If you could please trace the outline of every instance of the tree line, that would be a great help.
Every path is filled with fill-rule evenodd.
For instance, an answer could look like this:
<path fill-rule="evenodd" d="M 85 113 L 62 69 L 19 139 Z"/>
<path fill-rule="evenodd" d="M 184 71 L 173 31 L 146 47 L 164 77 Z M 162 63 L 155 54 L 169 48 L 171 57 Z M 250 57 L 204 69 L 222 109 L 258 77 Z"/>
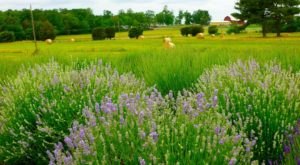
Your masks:
<path fill-rule="evenodd" d="M 37 38 L 41 40 L 44 39 L 44 33 L 50 33 L 48 29 L 54 29 L 54 34 L 49 35 L 58 35 L 81 34 L 90 33 L 94 28 L 99 27 L 107 28 L 108 27 L 113 27 L 118 31 L 123 31 L 128 30 L 132 27 L 140 27 L 144 29 L 149 29 L 156 26 L 161 25 L 188 24 L 196 24 L 207 25 L 210 23 L 211 17 L 207 10 L 197 10 L 193 12 L 185 11 L 179 11 L 178 15 L 174 15 L 176 14 L 165 5 L 161 12 L 155 13 L 154 11 L 148 10 L 144 12 L 136 12 L 131 9 L 126 10 L 120 10 L 117 14 L 113 14 L 110 10 L 104 10 L 101 15 L 95 15 L 90 8 L 84 9 L 57 9 L 47 10 L 37 9 L 33 10 L 33 13 L 37 31 Z M 0 32 L 7 31 L 14 32 L 16 40 L 32 39 L 32 29 L 30 13 L 30 9 L 24 9 L 22 10 L 14 10 L 0 11 Z"/>

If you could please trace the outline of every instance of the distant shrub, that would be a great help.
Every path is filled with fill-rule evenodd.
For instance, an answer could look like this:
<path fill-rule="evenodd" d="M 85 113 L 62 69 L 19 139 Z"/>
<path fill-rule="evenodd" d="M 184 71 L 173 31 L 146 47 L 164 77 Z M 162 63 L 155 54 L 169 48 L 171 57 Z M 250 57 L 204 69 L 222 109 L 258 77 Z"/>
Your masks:
<path fill-rule="evenodd" d="M 203 26 L 192 26 L 191 28 L 191 32 L 190 32 L 192 36 L 195 36 L 199 33 L 203 33 L 204 31 L 204 30 Z"/>
<path fill-rule="evenodd" d="M 208 33 L 211 34 L 217 34 L 218 32 L 218 27 L 216 25 L 212 25 L 208 27 Z"/>
<path fill-rule="evenodd" d="M 180 29 L 181 33 L 182 36 L 186 36 L 187 37 L 190 33 L 191 35 L 191 28 L 189 27 L 184 27 Z"/>
<path fill-rule="evenodd" d="M 135 28 L 131 28 L 128 33 L 129 38 L 134 38 L 138 39 L 139 36 L 143 34 L 143 29 L 138 27 L 133 27 Z"/>
<path fill-rule="evenodd" d="M 231 33 L 237 34 L 241 33 L 242 30 L 245 30 L 243 29 L 239 26 L 235 25 L 230 25 L 226 32 L 228 34 L 233 34 Z"/>
<path fill-rule="evenodd" d="M 24 40 L 25 38 L 25 33 L 21 25 L 7 24 L 9 25 L 3 25 L 3 27 L 1 29 L 4 31 L 8 31 L 13 32 L 15 36 L 15 40 L 19 41 L 20 40 Z"/>
<path fill-rule="evenodd" d="M 109 27 L 105 29 L 106 37 L 106 38 L 110 39 L 115 38 L 116 29 L 113 27 Z"/>
<path fill-rule="evenodd" d="M 12 78 L 8 78 L 4 83 L 0 83 L 0 164 L 47 164 L 48 158 L 46 154 L 47 149 L 52 150 L 57 142 L 63 140 L 63 137 L 70 133 L 68 129 L 74 120 L 83 122 L 82 109 L 86 106 L 93 107 L 99 105 L 104 96 L 109 96 L 113 100 L 119 97 L 120 92 L 133 93 L 143 92 L 146 88 L 144 82 L 137 79 L 131 74 L 119 74 L 108 65 L 103 65 L 100 60 L 98 63 L 94 62 L 91 64 L 81 63 L 68 67 L 62 66 L 54 62 L 21 71 L 18 76 Z"/>
<path fill-rule="evenodd" d="M 106 37 L 106 33 L 105 29 L 101 27 L 96 27 L 98 28 L 94 28 L 92 31 L 92 39 L 95 40 L 104 40 Z"/>
<path fill-rule="evenodd" d="M 218 99 L 219 112 L 227 115 L 234 125 L 241 131 L 246 132 L 248 138 L 256 141 L 253 152 L 254 152 L 253 160 L 257 160 L 268 163 L 273 161 L 282 164 L 282 155 L 284 151 L 284 144 L 288 135 L 296 124 L 298 119 L 300 119 L 300 84 L 299 86 L 300 77 L 289 71 L 281 69 L 280 65 L 273 63 L 266 64 L 263 66 L 253 60 L 245 62 L 239 61 L 226 67 L 226 66 L 216 67 L 210 71 L 205 72 L 200 78 L 196 86 L 196 92 L 202 91 L 208 96 L 216 95 Z"/>
<path fill-rule="evenodd" d="M 0 32 L 0 42 L 11 42 L 15 41 L 15 36 L 14 32 L 6 31 L 2 31 L 4 32 Z"/>

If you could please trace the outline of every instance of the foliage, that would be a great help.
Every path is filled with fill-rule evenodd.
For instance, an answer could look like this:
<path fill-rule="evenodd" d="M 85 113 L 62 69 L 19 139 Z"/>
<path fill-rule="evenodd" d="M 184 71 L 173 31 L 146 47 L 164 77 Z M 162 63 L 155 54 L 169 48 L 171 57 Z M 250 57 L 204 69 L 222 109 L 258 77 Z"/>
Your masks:
<path fill-rule="evenodd" d="M 201 26 L 191 26 L 193 27 L 189 27 L 191 28 L 190 32 L 192 36 L 195 36 L 199 33 L 203 33 L 204 32 L 204 28 Z"/>
<path fill-rule="evenodd" d="M 218 32 L 218 26 L 214 25 L 212 25 L 208 27 L 208 33 L 211 34 L 217 34 Z"/>
<path fill-rule="evenodd" d="M 241 28 L 243 27 L 233 24 L 229 26 L 226 32 L 228 34 L 233 34 L 231 33 L 235 34 L 238 34 L 243 30 L 245 29 Z"/>
<path fill-rule="evenodd" d="M 3 42 L 11 42 L 15 41 L 15 37 L 14 32 L 6 31 L 2 31 L 4 32 L 0 32 L 0 43 Z"/>
<path fill-rule="evenodd" d="M 209 25 L 211 20 L 211 16 L 210 16 L 208 11 L 206 10 L 198 10 L 194 11 L 192 15 L 193 21 L 194 23 L 202 25 Z"/>
<path fill-rule="evenodd" d="M 172 25 L 174 22 L 175 17 L 172 11 L 169 10 L 167 6 L 164 6 L 164 7 L 163 11 L 162 11 L 156 15 L 156 17 L 157 23 L 167 25 Z"/>
<path fill-rule="evenodd" d="M 258 0 L 254 0 L 250 1 L 246 0 L 238 0 L 240 1 L 236 2 L 235 9 L 236 9 L 241 13 L 233 13 L 232 15 L 237 18 L 243 20 L 247 20 L 247 24 L 261 24 L 262 26 L 262 31 L 263 37 L 266 37 L 266 33 L 268 32 L 268 25 L 271 25 L 270 24 L 275 27 L 277 34 L 277 36 L 280 36 L 281 29 L 283 25 L 295 15 L 299 13 L 300 11 L 299 7 L 300 1 L 298 0 L 284 0 L 286 1 L 278 0 L 263 0 L 265 1 Z"/>
<path fill-rule="evenodd" d="M 1 29 L 3 30 L 1 31 L 9 31 L 14 33 L 15 39 L 16 40 L 18 41 L 26 39 L 25 38 L 25 34 L 21 26 L 16 24 L 4 24 Z"/>
<path fill-rule="evenodd" d="M 61 66 L 54 62 L 37 66 L 21 72 L 16 78 L 11 78 L 2 83 L 0 87 L 0 107 L 1 111 L 0 120 L 0 164 L 45 164 L 47 160 L 46 149 L 52 150 L 54 144 L 63 139 L 69 133 L 69 129 L 74 119 L 82 123 L 81 109 L 86 106 L 92 106 L 104 98 L 102 96 L 108 96 L 114 100 L 119 96 L 120 92 L 133 92 L 144 91 L 145 87 L 144 83 L 136 78 L 131 74 L 124 74 L 120 75 L 108 65 L 103 65 L 101 61 L 98 63 L 75 65 L 72 67 L 67 67 Z"/>
<path fill-rule="evenodd" d="M 65 140 L 56 144 L 53 152 L 48 152 L 50 160 L 49 164 L 59 163 L 72 164 L 147 164 L 149 163 L 158 164 L 164 163 L 169 164 L 183 163 L 194 164 L 223 164 L 250 163 L 252 142 L 247 139 L 243 133 L 238 134 L 233 126 L 220 114 L 215 111 L 216 106 L 215 101 L 205 97 L 201 94 L 195 95 L 185 92 L 184 96 L 180 96 L 175 100 L 172 93 L 164 98 L 160 93 L 154 90 L 150 94 L 146 93 L 140 93 L 122 94 L 117 101 L 112 101 L 111 97 L 106 97 L 94 106 L 83 108 L 82 113 L 85 119 L 85 124 L 80 125 L 76 120 L 70 128 L 70 134 L 63 139 Z M 205 106 L 210 103 L 213 106 Z M 245 151 L 249 148 L 249 152 Z"/>
<path fill-rule="evenodd" d="M 282 27 L 282 32 L 300 32 L 300 17 L 298 17 L 300 16 L 296 17 L 290 21 Z"/>
<path fill-rule="evenodd" d="M 182 36 L 186 36 L 187 37 L 190 33 L 191 35 L 191 28 L 189 27 L 184 27 L 180 29 L 181 33 Z"/>
<path fill-rule="evenodd" d="M 103 40 L 107 37 L 106 34 L 106 30 L 105 29 L 101 27 L 96 27 L 98 28 L 94 28 L 92 32 L 92 39 L 95 40 Z"/>
<path fill-rule="evenodd" d="M 54 26 L 48 21 L 45 21 L 41 22 L 37 22 L 36 25 L 36 39 L 39 40 L 43 41 L 47 39 L 51 39 L 54 40 L 56 36 Z"/>
<path fill-rule="evenodd" d="M 143 34 L 143 29 L 138 27 L 133 27 L 135 28 L 131 28 L 128 33 L 129 38 L 134 38 L 138 39 L 139 36 Z"/>
<path fill-rule="evenodd" d="M 196 92 L 202 91 L 208 96 L 217 95 L 219 102 L 219 112 L 227 115 L 235 126 L 241 131 L 246 133 L 249 139 L 256 139 L 256 144 L 253 151 L 254 155 L 253 160 L 259 160 L 260 163 L 272 161 L 277 161 L 281 164 L 284 149 L 285 135 L 291 132 L 295 124 L 300 117 L 300 107 L 299 102 L 300 96 L 300 83 L 299 85 L 300 76 L 288 71 L 281 69 L 280 65 L 272 63 L 261 66 L 255 61 L 251 60 L 244 63 L 240 61 L 227 67 L 223 66 L 215 68 L 203 74 L 196 85 Z"/>
<path fill-rule="evenodd" d="M 115 35 L 116 31 L 114 27 L 109 27 L 105 29 L 106 38 L 110 39 L 115 38 Z"/>

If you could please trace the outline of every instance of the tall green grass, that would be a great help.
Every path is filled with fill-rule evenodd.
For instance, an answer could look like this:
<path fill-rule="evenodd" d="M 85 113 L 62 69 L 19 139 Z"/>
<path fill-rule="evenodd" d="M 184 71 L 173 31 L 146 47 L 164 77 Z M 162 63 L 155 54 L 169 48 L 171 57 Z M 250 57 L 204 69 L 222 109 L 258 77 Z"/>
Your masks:
<path fill-rule="evenodd" d="M 35 56 L 30 55 L 33 51 L 33 43 L 29 42 L 19 42 L 8 44 L 0 44 L 0 81 L 5 79 L 9 76 L 15 76 L 20 69 L 22 65 L 29 66 L 33 64 L 47 62 L 51 59 L 55 59 L 59 63 L 66 65 L 70 65 L 73 61 L 93 61 L 100 58 L 105 62 L 110 63 L 121 72 L 132 72 L 136 75 L 144 79 L 148 85 L 155 85 L 162 93 L 166 93 L 170 90 L 176 92 L 184 88 L 189 88 L 196 79 L 205 69 L 213 66 L 235 61 L 238 59 L 245 60 L 250 58 L 254 59 L 260 63 L 264 63 L 273 60 L 280 62 L 285 69 L 292 67 L 293 71 L 300 70 L 300 50 L 299 43 L 300 39 L 296 37 L 274 38 L 266 38 L 268 39 L 257 38 L 256 33 L 253 33 L 230 36 L 224 36 L 226 38 L 206 36 L 205 40 L 200 40 L 190 37 L 181 37 L 176 29 L 164 29 L 145 32 L 145 40 L 130 40 L 126 38 L 126 33 L 119 33 L 116 40 L 96 41 L 91 41 L 90 36 L 84 35 L 77 36 L 76 41 L 73 43 L 68 40 L 68 36 L 58 37 L 57 41 L 51 45 L 42 42 L 38 43 L 40 50 L 39 54 Z M 163 48 L 162 43 L 163 36 L 172 36 L 173 41 L 176 45 L 175 49 L 171 50 Z"/>

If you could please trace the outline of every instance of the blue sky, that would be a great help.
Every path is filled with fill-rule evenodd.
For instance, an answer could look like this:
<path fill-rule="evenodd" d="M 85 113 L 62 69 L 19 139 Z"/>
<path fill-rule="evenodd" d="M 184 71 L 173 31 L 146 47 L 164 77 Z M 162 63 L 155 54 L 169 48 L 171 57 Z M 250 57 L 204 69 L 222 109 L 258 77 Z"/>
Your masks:
<path fill-rule="evenodd" d="M 19 9 L 28 8 L 30 3 L 32 4 L 33 8 L 45 9 L 62 8 L 91 8 L 95 14 L 101 14 L 105 10 L 109 10 L 116 14 L 120 9 L 126 9 L 130 8 L 136 11 L 141 11 L 152 10 L 158 12 L 162 10 L 164 5 L 168 5 L 168 8 L 172 10 L 176 13 L 181 9 L 186 10 L 193 11 L 199 9 L 203 9 L 208 10 L 211 15 L 213 21 L 221 21 L 226 15 L 230 15 L 230 13 L 234 12 L 234 5 L 237 0 L 0 0 L 0 10 L 15 9 Z"/>

